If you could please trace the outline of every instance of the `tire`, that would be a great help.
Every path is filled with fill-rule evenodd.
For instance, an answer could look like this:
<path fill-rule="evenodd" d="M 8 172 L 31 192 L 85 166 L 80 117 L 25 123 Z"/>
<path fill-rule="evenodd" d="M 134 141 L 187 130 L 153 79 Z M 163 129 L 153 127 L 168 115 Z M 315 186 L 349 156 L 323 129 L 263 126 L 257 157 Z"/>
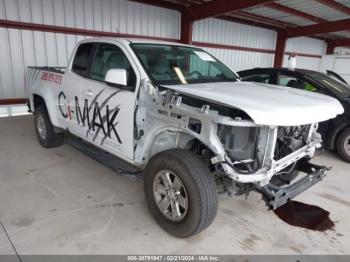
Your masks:
<path fill-rule="evenodd" d="M 200 232 L 209 226 L 215 218 L 217 210 L 217 193 L 214 178 L 205 164 L 198 156 L 191 152 L 181 149 L 175 149 L 162 152 L 153 157 L 150 161 L 145 172 L 144 181 L 144 188 L 146 200 L 151 213 L 154 218 L 164 230 L 173 236 L 183 238 L 192 236 Z M 170 185 L 178 188 L 174 190 L 179 198 L 177 204 L 180 216 L 172 217 L 172 204 L 169 204 L 167 212 L 162 212 L 159 203 L 161 203 L 160 199 L 164 196 L 163 200 L 167 198 L 165 192 L 162 196 L 156 189 L 160 186 L 167 184 L 163 180 L 166 175 L 174 182 Z M 187 200 L 187 208 L 183 208 L 184 201 L 179 200 Z M 183 187 L 178 191 L 181 182 Z M 175 182 L 175 178 L 179 179 L 179 182 Z M 170 190 L 168 196 L 172 194 Z"/>
<path fill-rule="evenodd" d="M 349 162 L 350 162 L 350 127 L 348 128 L 347 128 L 343 131 L 342 131 L 337 140 L 336 147 L 338 154 L 344 161 Z"/>
<path fill-rule="evenodd" d="M 36 108 L 34 116 L 36 134 L 39 142 L 43 147 L 48 148 L 56 147 L 62 145 L 64 141 L 64 134 L 62 133 L 55 133 L 54 131 L 54 127 L 52 124 L 50 119 L 46 108 L 44 105 L 41 105 Z"/>

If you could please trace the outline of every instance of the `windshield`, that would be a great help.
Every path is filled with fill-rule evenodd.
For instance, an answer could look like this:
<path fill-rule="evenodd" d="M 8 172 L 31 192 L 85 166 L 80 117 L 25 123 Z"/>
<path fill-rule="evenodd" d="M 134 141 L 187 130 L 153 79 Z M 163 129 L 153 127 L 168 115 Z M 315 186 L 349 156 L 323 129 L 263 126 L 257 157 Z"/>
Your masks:
<path fill-rule="evenodd" d="M 350 97 L 350 86 L 346 84 L 332 78 L 324 74 L 320 73 L 312 73 L 308 74 L 311 78 L 320 83 L 324 86 L 330 91 L 337 96 L 345 98 Z"/>
<path fill-rule="evenodd" d="M 220 82 L 237 81 L 238 76 L 222 63 L 203 50 L 198 48 L 158 44 L 132 44 L 131 46 L 139 59 L 148 75 L 155 84 L 162 85 L 174 85 L 199 83 Z"/>

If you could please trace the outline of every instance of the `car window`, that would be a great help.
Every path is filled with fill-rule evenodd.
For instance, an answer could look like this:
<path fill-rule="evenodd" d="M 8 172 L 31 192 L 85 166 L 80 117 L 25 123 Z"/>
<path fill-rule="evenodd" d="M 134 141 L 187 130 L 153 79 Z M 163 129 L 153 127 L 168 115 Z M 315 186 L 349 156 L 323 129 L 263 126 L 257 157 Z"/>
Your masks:
<path fill-rule="evenodd" d="M 205 51 L 199 48 L 164 44 L 130 44 L 146 72 L 154 83 L 161 85 L 181 85 L 202 83 L 231 82 L 237 81 L 238 76 L 221 62 Z"/>
<path fill-rule="evenodd" d="M 268 84 L 270 80 L 270 74 L 254 74 L 256 75 L 251 75 L 243 77 L 242 80 L 245 81 L 255 82 L 264 83 Z"/>
<path fill-rule="evenodd" d="M 89 73 L 91 57 L 93 50 L 93 44 L 91 43 L 86 43 L 80 45 L 77 50 L 74 58 L 72 67 L 72 71 L 82 76 L 87 77 L 88 77 Z"/>
<path fill-rule="evenodd" d="M 346 98 L 350 97 L 350 86 L 345 84 L 326 75 L 322 73 L 317 72 L 313 72 L 308 74 L 308 77 L 312 78 L 315 82 L 316 81 L 326 88 L 329 91 L 337 96 Z"/>
<path fill-rule="evenodd" d="M 314 92 L 318 91 L 318 90 L 315 85 L 301 79 L 283 74 L 279 74 L 278 76 L 277 85 L 280 85 L 289 87 L 296 88 L 308 91 Z"/>
<path fill-rule="evenodd" d="M 110 44 L 99 44 L 95 57 L 91 72 L 91 77 L 92 79 L 104 82 L 107 72 L 111 69 L 125 69 L 127 72 L 127 87 L 135 87 L 136 83 L 136 76 L 134 71 L 129 61 L 123 52 L 120 48 L 114 45 Z"/>

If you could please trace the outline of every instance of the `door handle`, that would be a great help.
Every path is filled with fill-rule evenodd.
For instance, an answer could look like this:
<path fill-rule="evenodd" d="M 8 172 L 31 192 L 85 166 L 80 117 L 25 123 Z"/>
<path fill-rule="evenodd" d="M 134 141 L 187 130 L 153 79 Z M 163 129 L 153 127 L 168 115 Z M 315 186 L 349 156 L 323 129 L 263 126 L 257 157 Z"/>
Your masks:
<path fill-rule="evenodd" d="M 90 90 L 84 90 L 83 93 L 83 95 L 91 97 L 95 94 Z"/>

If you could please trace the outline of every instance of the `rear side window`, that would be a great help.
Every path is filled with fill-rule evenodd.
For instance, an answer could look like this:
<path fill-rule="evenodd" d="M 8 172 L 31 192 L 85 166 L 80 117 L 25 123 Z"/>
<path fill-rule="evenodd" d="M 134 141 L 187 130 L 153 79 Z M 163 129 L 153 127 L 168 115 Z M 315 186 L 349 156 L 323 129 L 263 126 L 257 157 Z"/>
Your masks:
<path fill-rule="evenodd" d="M 282 74 L 279 74 L 278 79 L 277 85 L 280 85 L 294 88 L 303 89 L 303 90 L 315 92 L 319 90 L 314 86 L 314 85 L 303 80 L 295 77 Z"/>
<path fill-rule="evenodd" d="M 294 88 L 298 86 L 298 85 L 301 86 L 303 85 L 304 81 L 300 80 L 299 81 L 296 77 L 284 75 L 283 74 L 279 74 L 277 85 L 280 85 L 290 87 L 294 87 Z"/>
<path fill-rule="evenodd" d="M 87 43 L 85 44 L 81 44 L 78 48 L 74 58 L 72 67 L 72 71 L 82 76 L 87 77 L 89 76 L 90 65 L 91 57 L 93 50 L 93 44 L 91 43 Z"/>

